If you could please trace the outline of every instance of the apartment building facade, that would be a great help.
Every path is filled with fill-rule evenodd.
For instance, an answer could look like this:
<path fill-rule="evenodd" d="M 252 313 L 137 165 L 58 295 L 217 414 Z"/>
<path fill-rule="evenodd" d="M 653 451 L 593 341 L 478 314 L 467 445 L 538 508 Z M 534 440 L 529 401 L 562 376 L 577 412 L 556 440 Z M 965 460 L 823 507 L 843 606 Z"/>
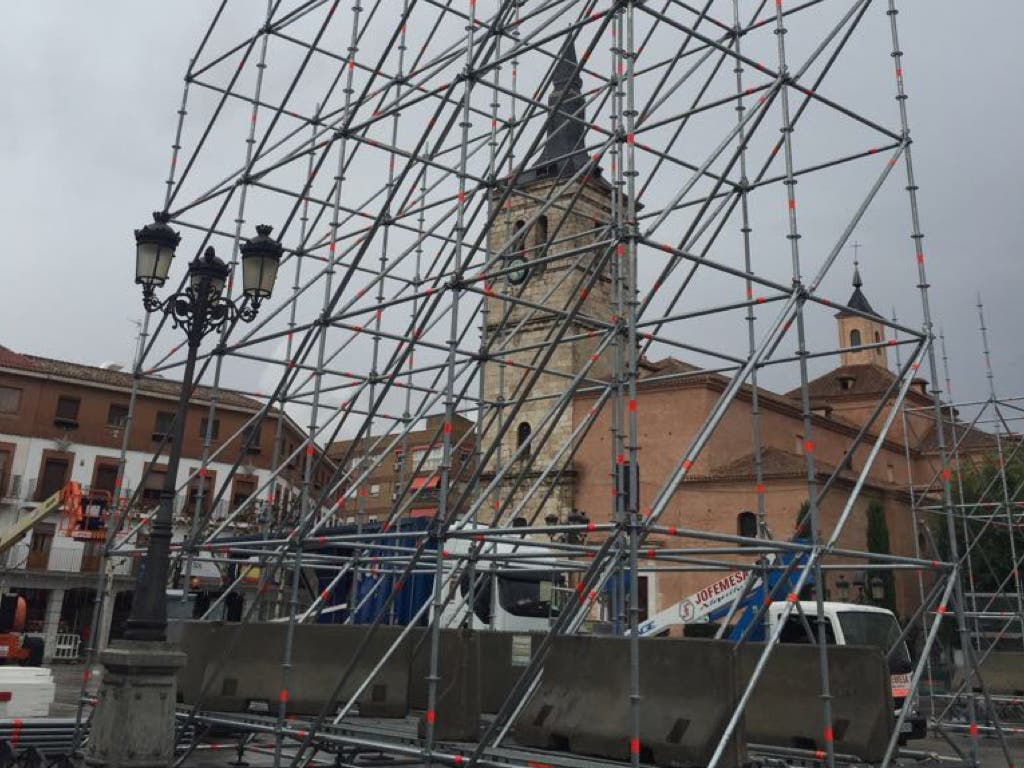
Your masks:
<path fill-rule="evenodd" d="M 109 499 L 111 509 L 125 513 L 127 522 L 114 541 L 136 550 L 145 546 L 145 525 L 138 536 L 126 537 L 134 519 L 156 508 L 167 469 L 168 440 L 180 390 L 180 382 L 156 377 L 135 377 L 113 365 L 93 366 L 17 353 L 0 346 L 0 531 L 13 525 L 72 482 L 94 497 Z M 186 536 L 195 514 L 233 534 L 289 524 L 297 513 L 306 435 L 287 415 L 273 410 L 257 424 L 262 402 L 228 390 L 199 387 L 193 393 L 184 431 L 174 520 L 176 539 Z M 59 635 L 64 643 L 89 637 L 104 544 L 102 540 L 81 541 L 68 534 L 60 507 L 34 525 L 28 535 L 0 557 L 0 589 L 25 595 L 28 605 L 28 631 L 44 635 L 47 659 L 54 653 Z M 108 566 L 109 608 L 99 620 L 100 643 L 118 634 L 129 611 L 136 557 L 112 558 Z M 220 586 L 216 566 L 193 568 L 193 587 L 215 590 Z M 320 461 L 312 487 L 318 494 L 330 481 L 334 465 Z M 281 457 L 278 474 L 271 473 L 275 452 Z M 217 397 L 212 423 L 210 417 L 213 397 Z"/>

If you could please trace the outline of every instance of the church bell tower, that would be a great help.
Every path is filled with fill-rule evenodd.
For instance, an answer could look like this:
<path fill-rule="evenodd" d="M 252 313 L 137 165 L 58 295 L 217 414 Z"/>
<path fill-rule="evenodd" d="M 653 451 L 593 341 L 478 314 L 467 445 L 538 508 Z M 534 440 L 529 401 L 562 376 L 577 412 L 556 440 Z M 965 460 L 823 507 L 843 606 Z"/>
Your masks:
<path fill-rule="evenodd" d="M 557 402 L 569 389 L 572 378 L 587 367 L 587 383 L 598 383 L 611 375 L 612 347 L 598 356 L 594 353 L 614 314 L 611 263 L 615 250 L 612 230 L 612 188 L 586 153 L 585 105 L 575 50 L 568 40 L 554 65 L 548 97 L 549 113 L 542 150 L 537 164 L 498 184 L 491 197 L 493 224 L 487 239 L 494 276 L 485 299 L 484 331 L 490 356 L 483 368 L 483 397 L 490 407 L 481 448 L 486 452 L 496 440 L 500 444 L 485 468 L 485 480 L 501 469 L 508 470 L 496 501 L 506 502 L 505 515 L 509 517 L 538 478 L 548 469 L 541 491 L 515 514 L 540 524 L 554 516 L 563 522 L 572 510 L 575 475 L 571 463 L 572 403 L 560 410 Z M 501 206 L 495 217 L 493 206 Z"/>
<path fill-rule="evenodd" d="M 864 348 L 868 345 L 885 343 L 885 327 L 880 316 L 873 309 L 862 291 L 863 283 L 859 268 L 859 263 L 855 260 L 852 285 L 855 289 L 847 303 L 848 307 L 864 314 L 857 314 L 843 310 L 836 314 L 840 346 L 848 349 L 840 354 L 842 366 L 865 365 L 873 365 L 888 369 L 887 351 L 884 346 Z"/>

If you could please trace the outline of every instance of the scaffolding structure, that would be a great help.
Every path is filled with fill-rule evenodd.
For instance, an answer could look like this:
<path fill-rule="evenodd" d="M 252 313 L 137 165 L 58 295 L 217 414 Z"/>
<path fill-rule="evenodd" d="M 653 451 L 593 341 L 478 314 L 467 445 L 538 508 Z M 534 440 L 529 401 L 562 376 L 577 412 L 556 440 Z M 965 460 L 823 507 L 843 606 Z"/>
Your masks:
<path fill-rule="evenodd" d="M 986 734 L 1024 732 L 1024 701 L 1014 692 L 988 692 L 983 673 L 975 679 L 961 671 L 966 668 L 983 672 L 989 659 L 1002 652 L 1024 651 L 1024 594 L 1020 574 L 1024 559 L 1024 479 L 1021 474 L 1024 446 L 1021 397 L 1004 397 L 997 394 L 983 305 L 979 296 L 977 305 L 980 340 L 988 389 L 987 399 L 945 403 L 939 428 L 948 435 L 951 476 L 955 491 L 951 511 L 936 502 L 933 491 L 942 476 L 912 477 L 910 487 L 920 555 L 950 556 L 947 535 L 957 538 L 955 549 L 960 555 L 964 601 L 958 608 L 967 625 L 967 642 L 955 651 L 950 648 L 928 660 L 955 672 L 930 697 L 930 716 L 936 732 L 948 737 L 950 733 L 979 732 Z M 946 392 L 952 401 L 952 385 L 944 335 L 939 336 Z M 934 522 L 951 514 L 955 522 L 948 534 Z M 913 407 L 904 409 L 904 423 L 915 415 Z M 942 675 L 930 667 L 929 676 L 933 681 Z M 974 721 L 968 710 L 974 708 Z"/>
<path fill-rule="evenodd" d="M 756 570 L 750 551 L 801 551 L 805 557 L 782 619 L 800 608 L 793 595 L 810 585 L 821 614 L 827 573 L 847 564 L 921 572 L 921 604 L 904 633 L 923 626 L 922 654 L 909 686 L 916 693 L 941 626 L 952 621 L 966 640 L 981 596 L 963 592 L 960 574 L 974 563 L 963 537 L 950 468 L 957 452 L 939 430 L 935 478 L 915 495 L 915 511 L 947 522 L 948 554 L 889 555 L 840 545 L 858 495 L 918 373 L 938 382 L 895 1 L 653 0 L 392 0 L 268 0 L 265 11 L 223 0 L 188 65 L 161 207 L 197 254 L 212 244 L 235 270 L 241 244 L 256 224 L 271 224 L 286 250 L 275 293 L 250 328 L 228 326 L 201 349 L 197 382 L 246 394 L 263 405 L 247 428 L 282 410 L 306 425 L 306 443 L 286 447 L 278 422 L 267 481 L 224 520 L 208 520 L 199 491 L 187 536 L 174 547 L 187 592 L 193 559 L 200 555 L 226 566 L 258 562 L 260 582 L 287 585 L 284 605 L 254 600 L 240 623 L 275 619 L 287 625 L 278 710 L 263 716 L 188 712 L 189 734 L 214 724 L 246 730 L 274 754 L 274 764 L 300 765 L 344 748 L 439 764 L 533 765 L 536 761 L 506 747 L 509 727 L 533 689 L 552 637 L 578 632 L 602 609 L 629 639 L 631 722 L 623 725 L 633 767 L 641 763 L 638 575 L 646 572 Z M 433 593 L 414 618 L 429 623 L 428 714 L 423 738 L 363 728 L 351 717 L 356 695 L 315 719 L 291 718 L 287 706 L 295 626 L 315 619 L 344 577 L 372 568 L 390 592 L 371 627 L 385 623 L 403 582 L 415 574 L 434 573 Z M 432 713 L 442 685 L 438 663 L 448 584 L 491 560 L 496 568 L 530 567 L 528 555 L 495 544 L 552 535 L 573 592 L 478 744 L 461 751 L 434 739 Z M 886 320 L 887 337 L 864 345 L 902 350 L 896 375 L 826 481 L 819 482 L 809 370 L 847 350 L 817 331 L 835 310 L 864 315 L 827 295 L 830 274 L 883 196 L 903 186 L 909 203 L 906 285 L 919 290 L 922 322 L 915 328 Z M 757 492 L 758 536 L 736 536 L 731 515 L 720 530 L 668 525 L 662 519 L 716 429 L 741 392 L 751 392 L 749 447 Z M 639 498 L 638 388 L 643 359 L 672 351 L 688 356 L 698 367 L 660 374 L 668 382 L 714 371 L 728 382 L 695 434 L 687 435 L 653 498 Z M 798 380 L 811 544 L 777 541 L 767 528 L 758 396 L 764 381 Z M 366 480 L 428 415 L 444 415 L 429 444 L 439 449 L 437 517 L 410 548 L 393 543 L 423 490 L 410 481 L 424 466 L 408 466 L 388 519 L 356 535 L 333 532 L 350 515 L 362 527 Z M 558 512 L 556 525 L 542 523 L 601 407 L 611 411 L 607 473 L 616 480 L 608 508 L 584 523 Z M 146 319 L 136 370 L 172 378 L 182 365 L 181 345 L 165 322 Z M 709 763 L 718 765 L 780 634 L 772 634 Z M 284 520 L 269 513 L 279 478 L 300 466 L 298 508 Z M 224 548 L 234 520 L 255 511 L 264 526 L 245 547 Z M 310 566 L 337 574 L 320 596 L 300 594 L 301 572 Z M 830 732 L 829 661 L 819 623 L 822 728 Z M 966 764 L 978 765 L 976 701 L 965 704 Z M 846 494 L 834 525 L 821 525 L 820 502 L 831 494 Z M 246 463 L 216 447 L 208 428 L 200 471 L 211 461 Z M 572 422 L 573 399 L 584 393 L 598 398 L 591 415 Z M 837 489 L 838 474 L 859 455 L 852 491 Z M 599 187 L 604 208 L 584 226 L 578 219 Z M 343 438 L 352 442 L 336 463 L 321 449 Z M 461 415 L 476 426 L 457 440 L 450 425 Z M 599 606 L 610 582 L 625 584 L 612 605 Z M 835 77 L 854 62 L 862 74 L 851 84 Z M 108 557 L 142 556 L 110 540 Z M 941 423 L 944 406 L 936 383 L 931 413 Z M 819 762 L 842 762 L 827 738 Z M 655 535 L 670 542 L 648 557 L 645 542 Z M 883 763 L 893 762 L 904 709 Z M 339 692 L 355 666 L 338 662 Z M 325 470 L 328 487 L 314 492 L 314 477 Z M 529 432 L 516 434 L 523 413 L 531 414 Z M 551 753 L 544 764 L 576 764 Z M 470 540 L 458 555 L 445 542 Z M 714 559 L 694 551 L 712 544 Z"/>

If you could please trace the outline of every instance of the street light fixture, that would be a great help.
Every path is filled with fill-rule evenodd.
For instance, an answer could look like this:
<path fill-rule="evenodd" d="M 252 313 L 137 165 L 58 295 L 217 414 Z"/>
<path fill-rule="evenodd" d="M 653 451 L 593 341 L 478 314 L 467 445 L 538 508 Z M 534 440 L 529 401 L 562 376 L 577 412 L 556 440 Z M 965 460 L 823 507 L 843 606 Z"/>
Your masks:
<path fill-rule="evenodd" d="M 168 226 L 168 215 L 163 212 L 153 212 L 154 222 L 146 225 L 141 229 L 135 231 L 136 246 L 136 283 L 143 285 L 144 295 L 150 296 L 154 288 L 162 287 L 167 278 L 171 263 L 175 255 L 175 251 L 180 241 L 180 235 Z"/>
<path fill-rule="evenodd" d="M 843 602 L 848 602 L 850 598 L 850 583 L 843 574 L 840 574 L 835 583 L 838 601 Z"/>
<path fill-rule="evenodd" d="M 879 575 L 875 574 L 869 580 L 869 587 L 872 600 L 877 603 L 883 601 L 886 595 L 885 582 L 883 578 Z"/>
<path fill-rule="evenodd" d="M 243 292 L 237 303 L 224 294 L 231 268 L 209 247 L 191 262 L 183 289 L 162 300 L 155 293 L 166 282 L 180 237 L 169 225 L 167 213 L 155 213 L 153 222 L 136 231 L 136 283 L 142 286 L 143 304 L 148 312 L 162 312 L 187 334 L 188 350 L 174 422 L 158 511 L 153 520 L 146 554 L 138 570 L 130 617 L 122 640 L 115 642 L 100 654 L 104 669 L 87 749 L 87 762 L 98 767 L 131 765 L 142 768 L 170 766 L 174 756 L 176 684 L 175 675 L 186 660 L 185 655 L 166 642 L 167 620 L 166 594 L 176 481 L 182 452 L 182 438 L 190 402 L 199 347 L 205 335 L 240 320 L 250 323 L 256 316 L 261 302 L 271 295 L 283 249 L 270 235 L 270 226 L 257 226 L 257 235 L 241 245 Z"/>
<path fill-rule="evenodd" d="M 125 631 L 126 640 L 163 641 L 166 635 L 166 590 L 174 503 L 184 428 L 192 389 L 198 351 L 204 336 L 238 320 L 249 322 L 255 318 L 261 302 L 271 295 L 283 249 L 270 235 L 272 227 L 259 225 L 256 236 L 241 245 L 243 285 L 242 299 L 238 303 L 223 295 L 231 269 L 209 246 L 190 263 L 185 288 L 160 301 L 154 289 L 164 285 L 181 236 L 167 225 L 168 215 L 157 212 L 154 223 L 135 231 L 137 248 L 136 283 L 143 286 L 143 304 L 148 312 L 163 312 L 187 334 L 188 350 L 170 443 L 168 461 L 160 497 L 160 506 L 153 523 L 146 556 L 139 570 L 131 612 Z"/>

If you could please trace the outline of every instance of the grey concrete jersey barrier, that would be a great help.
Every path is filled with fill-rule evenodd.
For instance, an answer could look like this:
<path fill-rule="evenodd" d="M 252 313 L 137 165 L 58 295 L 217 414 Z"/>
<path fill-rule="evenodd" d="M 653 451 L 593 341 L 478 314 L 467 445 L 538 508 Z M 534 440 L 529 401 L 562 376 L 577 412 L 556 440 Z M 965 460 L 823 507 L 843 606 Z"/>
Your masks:
<path fill-rule="evenodd" d="M 188 655 L 188 662 L 178 678 L 181 703 L 195 704 L 205 686 L 201 709 L 237 712 L 246 711 L 252 702 L 266 702 L 272 711 L 281 694 L 281 665 L 286 627 L 283 623 L 254 623 L 246 626 L 244 641 L 230 646 L 236 627 L 230 624 L 189 622 L 182 627 L 180 648 Z M 288 711 L 297 714 L 316 714 L 320 712 L 369 627 L 313 624 L 295 626 L 293 663 L 288 693 Z M 406 641 L 390 658 L 358 701 L 360 715 L 376 717 L 404 717 L 408 711 L 408 693 L 410 644 Z M 345 703 L 397 638 L 401 630 L 396 627 L 378 627 L 335 703 Z"/>
<path fill-rule="evenodd" d="M 745 711 L 745 739 L 751 743 L 814 750 L 826 750 L 826 728 L 830 728 L 835 752 L 858 756 L 866 762 L 878 762 L 882 759 L 894 726 L 894 713 L 888 667 L 882 653 L 875 648 L 847 646 L 829 646 L 828 652 L 833 719 L 832 724 L 823 723 L 818 646 L 813 645 L 780 645 L 774 649 Z M 739 653 L 738 684 L 743 686 L 750 677 L 764 646 L 760 644 L 748 644 Z"/>
<path fill-rule="evenodd" d="M 485 632 L 479 634 L 481 646 L 480 694 L 482 712 L 489 714 L 496 714 L 528 665 L 533 653 L 534 648 L 538 647 L 543 638 L 541 633 Z"/>
<path fill-rule="evenodd" d="M 555 637 L 545 662 L 540 686 L 515 723 L 515 738 L 521 744 L 542 749 L 555 749 L 624 761 L 630 758 L 629 640 L 624 637 Z M 730 643 L 698 639 L 648 639 L 640 642 L 641 727 L 640 738 L 641 761 L 668 766 L 702 766 L 708 763 L 735 705 L 735 662 Z M 742 765 L 747 757 L 740 738 L 732 738 L 720 764 L 724 768 Z"/>
<path fill-rule="evenodd" d="M 641 639 L 641 759 L 665 766 L 704 765 L 710 757 L 763 648 L 751 643 L 738 652 L 730 642 L 684 638 Z M 539 687 L 515 723 L 515 737 L 522 745 L 628 761 L 630 742 L 628 639 L 612 637 L 576 636 L 554 638 Z M 236 626 L 216 623 L 187 623 L 182 629 L 180 643 L 189 660 L 177 679 L 182 702 L 193 705 L 206 685 L 202 709 L 244 712 L 252 702 L 277 701 L 285 626 L 280 624 L 247 625 L 245 643 L 230 647 Z M 441 741 L 473 741 L 478 734 L 481 712 L 496 712 L 528 663 L 538 638 L 523 634 L 442 629 L 439 661 L 441 682 L 433 715 L 435 738 Z M 825 725 L 822 721 L 817 648 L 784 644 L 776 648 L 749 703 L 742 726 L 728 746 L 721 766 L 740 766 L 746 758 L 745 742 L 815 750 L 825 748 Z M 834 647 L 829 648 L 834 718 L 831 727 L 836 751 L 878 761 L 894 725 L 887 664 L 876 648 Z M 294 664 L 288 710 L 300 715 L 320 712 L 368 627 L 335 625 L 296 626 Z M 376 717 L 404 717 L 410 710 L 425 711 L 428 705 L 429 642 L 427 629 L 413 629 L 360 698 L 359 714 Z M 379 627 L 339 698 L 345 701 L 398 636 L 399 627 Z M 426 730 L 421 714 L 420 734 Z"/>
<path fill-rule="evenodd" d="M 421 739 L 426 734 L 426 717 L 432 717 L 434 722 L 434 739 L 441 741 L 475 741 L 479 734 L 481 708 L 480 701 L 481 633 L 463 629 L 443 629 L 440 634 L 437 699 L 433 710 L 428 710 L 428 688 L 430 665 L 430 650 L 429 629 L 414 630 L 414 641 L 410 643 L 409 684 L 409 703 L 411 708 L 425 711 L 418 721 L 418 732 Z"/>
<path fill-rule="evenodd" d="M 993 695 L 1024 696 L 1024 652 L 1002 651 L 992 651 L 981 659 L 980 670 L 982 678 L 989 693 Z M 959 668 L 954 683 L 954 687 L 960 687 L 964 681 L 963 670 Z M 980 690 L 980 686 L 974 683 L 973 688 Z"/>

